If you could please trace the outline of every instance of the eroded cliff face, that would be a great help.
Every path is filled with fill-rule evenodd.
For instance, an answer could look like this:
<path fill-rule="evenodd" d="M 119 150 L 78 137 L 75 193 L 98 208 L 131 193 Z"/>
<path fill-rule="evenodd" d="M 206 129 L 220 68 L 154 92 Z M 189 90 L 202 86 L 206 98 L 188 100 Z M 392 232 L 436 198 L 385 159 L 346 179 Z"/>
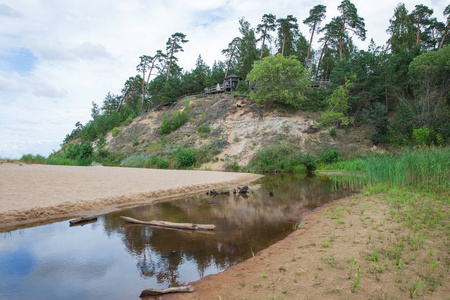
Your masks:
<path fill-rule="evenodd" d="M 107 136 L 107 147 L 113 152 L 125 152 L 129 154 L 159 155 L 170 152 L 178 146 L 200 147 L 211 145 L 215 150 L 215 159 L 202 167 L 217 170 L 225 170 L 229 161 L 235 161 L 241 166 L 245 166 L 259 149 L 279 141 L 295 144 L 302 152 L 317 153 L 330 147 L 337 148 L 341 153 L 350 152 L 365 152 L 373 146 L 370 141 L 371 130 L 363 126 L 349 130 L 337 129 L 332 136 L 329 132 L 316 129 L 317 121 L 321 113 L 307 112 L 285 112 L 274 110 L 262 110 L 252 101 L 242 97 L 235 97 L 231 94 L 220 94 L 202 98 L 189 97 L 179 100 L 175 105 L 156 111 L 149 112 L 137 118 L 128 126 L 120 127 L 120 133 L 113 137 L 109 132 Z M 188 118 L 187 123 L 171 133 L 163 135 L 159 132 L 164 115 L 169 115 L 177 111 L 184 111 Z M 198 128 L 199 124 L 210 126 L 210 132 L 199 132 Z"/>

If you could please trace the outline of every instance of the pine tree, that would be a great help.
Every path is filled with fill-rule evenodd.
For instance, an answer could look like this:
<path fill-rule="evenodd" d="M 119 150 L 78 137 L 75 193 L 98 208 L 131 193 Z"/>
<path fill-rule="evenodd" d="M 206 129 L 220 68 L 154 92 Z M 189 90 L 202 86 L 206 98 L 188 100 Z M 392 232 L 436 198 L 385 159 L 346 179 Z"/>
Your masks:
<path fill-rule="evenodd" d="M 285 18 L 281 18 L 277 20 L 278 26 L 278 36 L 280 43 L 282 40 L 281 47 L 281 56 L 287 55 L 291 55 L 292 50 L 294 48 L 292 44 L 298 29 L 297 19 L 291 15 L 289 15 Z"/>
<path fill-rule="evenodd" d="M 260 56 L 260 60 L 262 59 L 264 50 L 265 42 L 266 40 L 270 41 L 271 39 L 270 31 L 275 31 L 276 27 L 276 16 L 271 14 L 264 14 L 261 21 L 262 23 L 258 25 L 256 31 L 257 33 L 261 33 L 259 40 L 262 40 L 261 52 Z"/>
<path fill-rule="evenodd" d="M 340 58 L 342 61 L 343 43 L 344 37 L 347 30 L 351 30 L 357 37 L 364 41 L 366 37 L 366 32 L 365 27 L 364 18 L 358 16 L 356 6 L 348 0 L 343 0 L 339 6 L 338 5 L 338 9 L 341 13 L 341 16 L 340 16 L 342 24 L 341 25 L 341 32 L 339 42 L 339 50 Z"/>
<path fill-rule="evenodd" d="M 171 68 L 173 61 L 177 61 L 178 60 L 175 56 L 176 53 L 181 51 L 182 52 L 184 51 L 181 45 L 187 42 L 185 34 L 178 32 L 173 34 L 172 35 L 168 40 L 166 44 L 167 45 L 166 49 L 168 54 L 169 63 L 167 72 L 167 76 L 166 80 L 168 80 L 170 74 Z"/>
<path fill-rule="evenodd" d="M 314 34 L 316 31 L 320 31 L 320 27 L 319 26 L 322 21 L 325 17 L 326 10 L 326 6 L 322 5 L 316 5 L 310 10 L 310 14 L 309 17 L 304 20 L 303 23 L 308 25 L 310 29 L 311 34 L 308 51 L 306 59 L 305 66 L 307 66 L 310 54 L 312 41 L 313 39 Z"/>
<path fill-rule="evenodd" d="M 412 11 L 411 15 L 410 15 L 413 21 L 416 26 L 417 30 L 416 44 L 419 45 L 421 38 L 421 27 L 426 28 L 425 26 L 430 25 L 431 21 L 430 18 L 433 13 L 433 9 L 431 9 L 424 5 L 420 4 L 415 6 L 415 10 Z"/>

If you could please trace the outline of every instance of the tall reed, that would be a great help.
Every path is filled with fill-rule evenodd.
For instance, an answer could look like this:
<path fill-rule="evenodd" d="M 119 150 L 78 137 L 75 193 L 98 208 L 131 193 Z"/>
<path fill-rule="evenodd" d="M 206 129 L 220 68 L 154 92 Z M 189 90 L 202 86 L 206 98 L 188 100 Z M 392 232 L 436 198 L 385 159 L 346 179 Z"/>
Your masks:
<path fill-rule="evenodd" d="M 425 189 L 446 189 L 450 188 L 450 148 L 443 148 L 431 147 L 433 148 L 405 149 L 401 154 L 375 154 L 363 160 L 358 160 L 358 163 L 344 163 L 340 165 L 335 165 L 342 171 L 355 175 L 356 179 L 362 183 L 375 184 L 387 184 L 390 186 L 403 187 L 407 186 Z"/>

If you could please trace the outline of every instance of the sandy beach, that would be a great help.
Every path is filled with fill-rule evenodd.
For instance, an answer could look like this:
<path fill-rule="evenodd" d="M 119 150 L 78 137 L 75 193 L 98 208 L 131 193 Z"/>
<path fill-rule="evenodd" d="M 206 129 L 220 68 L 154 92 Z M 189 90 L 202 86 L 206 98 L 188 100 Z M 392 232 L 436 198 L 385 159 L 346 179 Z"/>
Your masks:
<path fill-rule="evenodd" d="M 94 166 L 84 167 L 42 165 L 31 165 L 15 163 L 2 163 L 0 167 L 0 226 L 4 228 L 15 225 L 58 218 L 112 210 L 121 205 L 136 203 L 148 203 L 162 197 L 171 197 L 217 187 L 240 184 L 257 179 L 260 175 L 251 174 L 202 171 L 165 170 L 125 168 Z"/>

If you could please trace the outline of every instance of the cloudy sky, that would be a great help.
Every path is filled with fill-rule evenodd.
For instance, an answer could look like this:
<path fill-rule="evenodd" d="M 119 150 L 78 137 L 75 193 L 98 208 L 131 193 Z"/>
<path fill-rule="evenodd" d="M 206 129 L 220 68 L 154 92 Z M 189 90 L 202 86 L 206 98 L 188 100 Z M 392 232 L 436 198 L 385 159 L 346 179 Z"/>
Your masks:
<path fill-rule="evenodd" d="M 281 18 L 291 14 L 298 18 L 301 30 L 306 37 L 310 34 L 302 22 L 315 4 L 327 5 L 327 18 L 324 24 L 338 14 L 337 7 L 342 0 L 264 0 L 125 0 L 0 0 L 0 158 L 18 158 L 25 153 L 48 155 L 54 150 L 58 150 L 66 134 L 71 132 L 76 122 L 80 121 L 84 124 L 89 120 L 92 100 L 101 105 L 108 91 L 118 95 L 127 77 L 136 75 L 135 69 L 142 54 L 152 55 L 159 49 L 164 49 L 168 37 L 175 32 L 183 32 L 189 41 L 184 47 L 185 52 L 179 54 L 179 64 L 186 70 L 192 69 L 199 53 L 210 67 L 216 59 L 223 60 L 221 52 L 238 32 L 238 19 L 244 16 L 254 28 L 260 21 L 263 14 L 271 13 Z M 371 37 L 379 45 L 383 45 L 388 38 L 385 32 L 397 2 L 390 0 L 369 1 L 365 0 L 353 0 L 360 16 L 366 20 L 367 42 L 357 42 L 359 49 L 366 49 Z M 443 22 L 443 13 L 447 0 L 410 1 L 405 2 L 409 11 L 413 10 L 415 5 L 421 3 L 435 9 L 434 17 Z"/>

